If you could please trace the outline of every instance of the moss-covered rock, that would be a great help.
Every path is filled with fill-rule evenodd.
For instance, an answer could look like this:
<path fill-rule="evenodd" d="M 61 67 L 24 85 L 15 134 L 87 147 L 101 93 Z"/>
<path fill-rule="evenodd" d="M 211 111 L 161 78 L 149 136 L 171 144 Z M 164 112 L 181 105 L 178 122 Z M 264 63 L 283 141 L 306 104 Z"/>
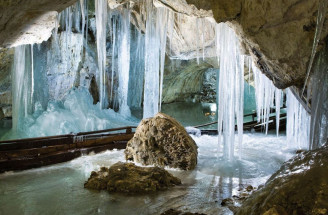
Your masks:
<path fill-rule="evenodd" d="M 171 174 L 162 168 L 156 167 L 139 167 L 132 163 L 125 163 L 119 162 L 108 168 L 104 167 L 98 172 L 93 171 L 90 177 L 86 183 L 85 181 L 84 187 L 86 188 L 98 190 L 106 190 L 110 192 L 133 193 L 145 193 L 157 191 L 166 190 L 171 187 L 177 185 L 181 185 L 181 180 L 175 177 Z"/>

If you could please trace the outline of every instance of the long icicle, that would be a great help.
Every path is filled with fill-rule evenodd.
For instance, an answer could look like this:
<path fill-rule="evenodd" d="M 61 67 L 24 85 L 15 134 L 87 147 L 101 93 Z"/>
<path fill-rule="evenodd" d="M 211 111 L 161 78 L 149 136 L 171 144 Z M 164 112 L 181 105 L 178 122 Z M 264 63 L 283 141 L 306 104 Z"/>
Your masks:
<path fill-rule="evenodd" d="M 317 24 L 314 38 L 312 50 L 310 59 L 308 67 L 305 81 L 301 94 L 301 98 L 303 97 L 304 93 L 308 80 L 312 67 L 312 66 L 316 52 L 320 38 L 327 10 L 328 5 L 328 1 L 326 0 L 323 0 L 319 1 L 317 20 Z"/>
<path fill-rule="evenodd" d="M 95 4 L 96 24 L 97 29 L 96 36 L 97 45 L 98 67 L 99 72 L 100 98 L 100 108 L 102 109 L 106 108 L 107 104 L 106 97 L 106 64 L 106 37 L 107 15 L 107 0 L 95 0 Z"/>

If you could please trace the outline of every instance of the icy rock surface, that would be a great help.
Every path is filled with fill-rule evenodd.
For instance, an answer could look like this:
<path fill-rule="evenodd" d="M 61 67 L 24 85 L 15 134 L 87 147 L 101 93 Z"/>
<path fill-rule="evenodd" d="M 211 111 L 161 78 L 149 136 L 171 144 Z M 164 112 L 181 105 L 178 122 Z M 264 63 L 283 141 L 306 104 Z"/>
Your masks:
<path fill-rule="evenodd" d="M 146 165 L 167 166 L 173 168 L 179 168 L 185 170 L 191 170 L 195 168 L 197 163 L 197 146 L 195 142 L 188 134 L 183 126 L 179 124 L 176 120 L 167 115 L 159 112 L 155 117 L 146 119 L 141 122 L 138 127 L 133 138 L 129 141 L 125 151 L 126 159 Z"/>
<path fill-rule="evenodd" d="M 311 214 L 317 215 L 322 214 L 327 214 L 328 210 L 328 198 L 327 194 L 328 188 L 328 148 L 326 147 L 321 149 L 301 153 L 288 161 L 268 180 L 264 188 L 252 195 L 243 205 L 237 214 L 237 215 L 250 214 Z"/>

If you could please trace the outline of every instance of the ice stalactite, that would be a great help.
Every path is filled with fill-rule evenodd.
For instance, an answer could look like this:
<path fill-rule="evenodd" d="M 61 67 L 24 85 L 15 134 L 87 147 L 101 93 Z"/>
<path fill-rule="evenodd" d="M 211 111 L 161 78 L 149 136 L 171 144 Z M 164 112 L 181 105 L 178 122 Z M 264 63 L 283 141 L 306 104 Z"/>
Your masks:
<path fill-rule="evenodd" d="M 268 127 L 271 110 L 274 106 L 274 101 L 276 97 L 276 111 L 279 111 L 277 115 L 277 119 L 279 122 L 280 118 L 280 108 L 281 102 L 280 103 L 281 97 L 281 90 L 277 89 L 274 85 L 272 81 L 263 74 L 256 66 L 253 62 L 251 67 L 254 75 L 254 80 L 256 96 L 257 116 L 257 118 L 258 122 L 262 122 L 262 125 L 264 125 L 266 134 L 268 133 Z M 277 132 L 279 131 L 279 127 L 277 127 Z M 279 103 L 279 107 L 277 107 L 277 103 Z"/>
<path fill-rule="evenodd" d="M 144 72 L 145 66 L 144 67 L 145 45 L 145 37 L 140 30 L 139 30 L 135 28 L 132 32 L 133 32 L 131 37 L 133 42 L 130 49 L 131 51 L 130 69 L 129 88 L 129 96 L 128 100 L 130 108 L 141 108 L 143 95 Z"/>
<path fill-rule="evenodd" d="M 309 147 L 312 151 L 312 149 L 316 149 L 328 144 L 328 84 L 328 67 L 327 63 L 328 55 L 328 51 L 327 48 L 324 52 L 319 55 L 318 60 L 314 68 L 314 73 L 311 78 L 312 86 L 311 93 L 312 91 L 311 104 L 311 117 L 310 138 L 310 142 Z"/>
<path fill-rule="evenodd" d="M 161 32 L 164 28 L 167 32 L 168 9 L 164 8 L 155 8 L 151 0 L 146 0 L 146 21 L 145 44 L 145 71 L 144 94 L 144 103 L 143 117 L 146 118 L 154 116 L 158 112 L 159 108 L 159 96 L 160 80 L 161 56 L 165 55 L 165 50 L 163 53 L 161 50 Z M 165 35 L 168 33 L 164 31 Z"/>
<path fill-rule="evenodd" d="M 118 31 L 119 36 L 117 43 L 118 47 L 117 49 L 119 53 L 118 56 L 118 67 L 119 83 L 118 90 L 119 110 L 120 114 L 129 117 L 131 114 L 130 109 L 128 105 L 128 95 L 129 83 L 130 61 L 130 12 L 129 8 L 122 10 L 122 16 L 120 20 L 120 25 Z"/>
<path fill-rule="evenodd" d="M 200 28 L 199 23 L 199 19 L 197 16 L 196 21 L 196 32 L 197 30 L 196 36 L 197 34 L 196 41 L 196 55 L 197 63 L 199 66 L 200 61 L 199 60 L 199 55 L 200 39 L 200 33 L 199 26 Z"/>
<path fill-rule="evenodd" d="M 310 124 L 310 116 L 297 99 L 289 88 L 286 90 L 287 100 L 287 131 L 286 129 L 287 137 L 287 143 L 289 147 L 303 149 L 307 149 L 309 148 Z"/>
<path fill-rule="evenodd" d="M 170 14 L 173 14 L 173 12 L 166 9 L 160 9 L 159 13 L 161 13 L 159 16 L 163 18 L 164 18 L 164 25 L 160 30 L 160 41 L 161 45 L 160 50 L 160 88 L 159 99 L 160 97 L 159 106 L 159 111 L 161 111 L 162 95 L 163 87 L 164 75 L 164 71 L 166 52 L 167 38 L 168 26 Z"/>
<path fill-rule="evenodd" d="M 223 149 L 224 157 L 229 160 L 233 160 L 234 156 L 235 132 L 235 123 L 237 119 L 239 151 L 239 156 L 241 156 L 243 127 L 243 108 L 244 64 L 244 56 L 242 56 L 240 52 L 238 39 L 234 31 L 226 24 L 220 23 L 217 27 L 217 40 L 216 44 L 218 45 L 217 49 L 219 58 L 220 67 L 219 82 L 218 120 L 219 142 L 219 146 L 221 143 L 221 136 L 223 136 Z"/>
<path fill-rule="evenodd" d="M 112 13 L 111 15 L 111 31 L 112 35 L 111 39 L 112 47 L 111 70 L 111 77 L 110 94 L 110 102 L 111 102 L 113 107 L 115 106 L 114 103 L 115 103 L 114 92 L 114 79 L 115 73 L 116 63 L 115 59 L 117 54 L 116 45 L 117 24 L 118 20 L 115 15 L 114 17 Z"/>
<path fill-rule="evenodd" d="M 34 79 L 33 81 L 33 72 L 32 65 L 33 67 L 32 59 L 33 59 L 31 51 L 32 49 L 30 45 L 23 45 L 15 48 L 14 61 L 13 69 L 12 73 L 13 107 L 13 131 L 17 132 L 23 129 L 22 125 L 26 117 L 33 112 L 33 98 L 32 96 Z"/>
<path fill-rule="evenodd" d="M 276 117 L 276 133 L 278 137 L 279 135 L 280 119 L 281 103 L 283 93 L 281 89 L 276 88 L 275 93 L 275 101 Z"/>
<path fill-rule="evenodd" d="M 107 21 L 107 0 L 95 0 L 95 4 L 96 26 L 96 36 L 97 50 L 98 66 L 99 74 L 100 102 L 100 107 L 105 109 L 108 105 L 106 85 L 106 37 L 107 29 L 106 31 Z"/>
<path fill-rule="evenodd" d="M 319 0 L 319 2 L 316 27 L 313 44 L 312 51 L 308 67 L 305 82 L 301 93 L 301 97 L 303 96 L 308 80 L 312 67 L 312 66 L 320 39 L 321 33 L 322 32 L 325 19 L 328 8 L 328 1 L 326 0 Z"/>

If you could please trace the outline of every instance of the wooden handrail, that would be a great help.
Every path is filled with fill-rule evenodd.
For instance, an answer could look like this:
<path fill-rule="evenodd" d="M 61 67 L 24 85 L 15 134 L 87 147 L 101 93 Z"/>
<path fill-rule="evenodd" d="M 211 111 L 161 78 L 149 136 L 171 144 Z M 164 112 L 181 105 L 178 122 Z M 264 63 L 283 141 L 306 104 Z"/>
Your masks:
<path fill-rule="evenodd" d="M 62 135 L 52 136 L 43 137 L 31 138 L 22 139 L 10 140 L 0 141 L 0 144 L 7 143 L 11 143 L 28 142 L 39 141 L 52 139 L 56 139 L 73 138 L 74 136 L 78 136 L 92 134 L 96 134 L 110 132 L 114 131 L 127 130 L 128 132 L 128 130 L 132 131 L 130 130 L 137 127 L 134 126 L 125 126 L 127 127 L 123 127 L 110 129 L 96 131 L 86 132 L 82 132 L 74 134 L 75 133 Z"/>
<path fill-rule="evenodd" d="M 205 124 L 194 126 L 192 127 L 197 128 L 205 127 L 211 125 L 219 123 L 217 122 L 219 121 L 214 121 L 216 122 L 213 122 Z M 253 121 L 250 122 L 243 123 L 245 124 L 243 125 L 247 124 L 245 125 L 250 124 L 258 124 Z M 288 114 L 284 113 L 279 116 L 282 118 L 284 117 Z M 254 114 L 250 114 L 244 115 L 244 117 L 247 116 L 251 116 L 257 113 L 252 113 Z M 277 116 L 271 116 L 270 115 L 269 120 L 273 120 L 271 119 L 276 117 Z"/>

